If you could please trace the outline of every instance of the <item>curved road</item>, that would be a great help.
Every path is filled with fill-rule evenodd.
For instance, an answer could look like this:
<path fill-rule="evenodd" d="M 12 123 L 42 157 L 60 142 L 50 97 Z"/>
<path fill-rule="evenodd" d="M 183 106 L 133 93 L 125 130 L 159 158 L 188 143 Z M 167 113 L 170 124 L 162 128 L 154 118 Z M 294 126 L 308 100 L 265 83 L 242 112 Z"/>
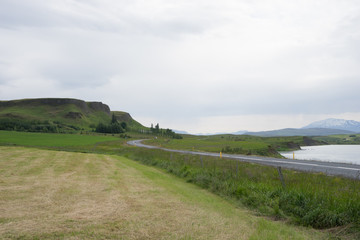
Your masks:
<path fill-rule="evenodd" d="M 320 172 L 324 173 L 328 175 L 337 175 L 360 180 L 360 165 L 356 165 L 343 163 L 325 162 L 318 161 L 300 160 L 295 160 L 274 158 L 257 156 L 251 156 L 235 154 L 222 154 L 223 158 L 235 159 L 235 160 L 272 166 L 302 171 L 313 172 Z M 141 140 L 133 140 L 128 142 L 129 145 L 151 149 L 160 149 L 165 151 L 186 154 L 198 155 L 207 156 L 220 157 L 220 153 L 200 152 L 181 150 L 170 149 L 154 146 L 146 145 L 142 143 L 145 139 Z"/>

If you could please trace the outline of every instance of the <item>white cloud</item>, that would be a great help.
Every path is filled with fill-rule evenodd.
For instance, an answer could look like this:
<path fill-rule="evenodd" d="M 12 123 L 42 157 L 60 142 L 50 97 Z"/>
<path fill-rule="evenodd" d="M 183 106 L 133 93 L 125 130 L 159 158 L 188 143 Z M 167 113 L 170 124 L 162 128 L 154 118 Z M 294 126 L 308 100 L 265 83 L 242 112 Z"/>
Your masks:
<path fill-rule="evenodd" d="M 199 129 L 203 132 L 222 131 L 219 123 L 215 129 L 210 122 L 218 118 L 229 129 L 253 129 L 256 122 L 260 129 L 273 128 L 307 121 L 297 116 L 324 116 L 328 114 L 338 116 L 346 112 L 356 113 L 360 111 L 356 104 L 360 99 L 358 95 L 360 71 L 360 49 L 358 45 L 360 38 L 360 3 L 354 0 L 338 1 L 285 1 L 279 0 L 267 1 L 221 1 L 217 0 L 175 1 L 156 0 L 140 1 L 74 1 L 3 0 L 0 4 L 0 92 L 2 100 L 29 97 L 72 97 L 106 102 L 112 109 L 128 111 L 137 118 L 172 125 L 184 129 Z M 264 114 L 274 120 L 263 123 L 257 118 Z"/>

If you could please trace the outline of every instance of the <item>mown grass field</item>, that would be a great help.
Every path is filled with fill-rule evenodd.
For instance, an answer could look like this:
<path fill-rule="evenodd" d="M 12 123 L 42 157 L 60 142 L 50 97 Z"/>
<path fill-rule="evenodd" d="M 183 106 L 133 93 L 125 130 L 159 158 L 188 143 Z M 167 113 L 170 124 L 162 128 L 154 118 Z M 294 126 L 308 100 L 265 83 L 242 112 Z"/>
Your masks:
<path fill-rule="evenodd" d="M 77 153 L 43 150 L 32 148 L 0 146 L 0 239 L 7 239 L 275 239 L 325 239 L 327 234 L 306 228 L 297 227 L 255 216 L 251 212 L 237 207 L 232 203 L 155 168 L 145 166 L 121 156 Z"/>

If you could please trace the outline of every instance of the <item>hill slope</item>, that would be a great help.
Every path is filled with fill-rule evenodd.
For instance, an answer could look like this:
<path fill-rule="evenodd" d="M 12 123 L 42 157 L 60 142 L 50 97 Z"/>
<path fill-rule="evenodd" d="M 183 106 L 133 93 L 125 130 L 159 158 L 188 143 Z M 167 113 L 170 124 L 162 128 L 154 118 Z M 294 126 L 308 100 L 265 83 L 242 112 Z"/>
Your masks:
<path fill-rule="evenodd" d="M 109 106 L 100 102 L 86 102 L 82 100 L 65 98 L 45 98 L 41 99 L 27 99 L 7 101 L 0 101 L 0 120 L 3 124 L 1 125 L 18 124 L 16 130 L 22 130 L 21 128 L 27 129 L 30 126 L 33 130 L 52 131 L 56 128 L 56 130 L 61 132 L 66 131 L 78 130 L 82 129 L 87 130 L 91 129 L 99 123 L 108 123 L 111 119 L 111 113 Z M 132 119 L 128 113 L 123 113 L 121 114 L 127 118 L 121 118 L 117 111 L 113 113 L 122 121 L 124 121 L 131 127 L 143 127 L 139 123 Z"/>

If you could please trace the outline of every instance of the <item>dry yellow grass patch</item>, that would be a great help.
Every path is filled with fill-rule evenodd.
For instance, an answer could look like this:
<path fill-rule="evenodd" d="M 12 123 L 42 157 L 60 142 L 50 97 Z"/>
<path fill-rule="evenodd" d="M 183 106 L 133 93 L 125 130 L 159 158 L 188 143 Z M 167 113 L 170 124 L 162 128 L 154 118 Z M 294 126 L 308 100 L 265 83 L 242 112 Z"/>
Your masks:
<path fill-rule="evenodd" d="M 209 193 L 166 174 L 156 169 L 147 167 L 122 157 L 40 150 L 17 147 L 0 147 L 0 239 L 11 239 L 15 238 L 30 239 L 36 238 L 43 239 L 261 239 L 312 239 L 321 235 L 314 231 L 297 228 L 255 217 L 246 211 L 236 208 L 231 204 Z"/>

